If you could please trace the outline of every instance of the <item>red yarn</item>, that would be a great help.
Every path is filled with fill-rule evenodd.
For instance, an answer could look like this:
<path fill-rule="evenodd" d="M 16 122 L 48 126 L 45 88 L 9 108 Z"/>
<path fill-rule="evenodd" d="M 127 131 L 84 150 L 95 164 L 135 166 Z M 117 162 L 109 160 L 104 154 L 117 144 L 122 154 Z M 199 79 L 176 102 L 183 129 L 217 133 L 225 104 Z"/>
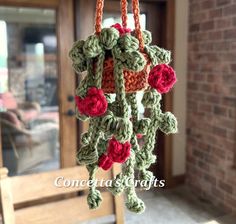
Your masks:
<path fill-rule="evenodd" d="M 130 155 L 131 148 L 131 144 L 128 142 L 126 142 L 123 144 L 118 141 L 114 138 L 113 138 L 109 141 L 109 145 L 107 150 L 108 154 L 108 157 L 114 162 L 120 163 L 124 163 L 126 160 Z"/>
<path fill-rule="evenodd" d="M 154 88 L 160 93 L 167 93 L 174 85 L 176 81 L 177 81 L 175 72 L 172 67 L 169 66 L 165 64 L 160 64 L 162 65 L 157 65 L 150 71 L 148 80 L 149 84 L 152 88 Z"/>
<path fill-rule="evenodd" d="M 90 87 L 87 92 L 87 96 L 83 99 L 81 97 L 77 96 L 75 98 L 76 104 L 78 109 L 81 114 L 87 115 L 92 117 L 104 115 L 103 114 L 106 112 L 108 104 L 106 98 L 102 89 L 98 89 L 95 87 Z"/>
<path fill-rule="evenodd" d="M 140 139 L 144 136 L 142 134 L 136 134 L 137 139 Z"/>
<path fill-rule="evenodd" d="M 99 157 L 98 164 L 98 166 L 105 170 L 108 170 L 112 167 L 113 163 L 113 162 L 107 155 L 103 154 Z"/>
<path fill-rule="evenodd" d="M 125 28 L 123 27 L 118 23 L 115 24 L 110 27 L 112 27 L 118 30 L 121 36 L 122 35 L 123 35 L 127 33 L 131 33 L 131 29 L 129 28 Z"/>

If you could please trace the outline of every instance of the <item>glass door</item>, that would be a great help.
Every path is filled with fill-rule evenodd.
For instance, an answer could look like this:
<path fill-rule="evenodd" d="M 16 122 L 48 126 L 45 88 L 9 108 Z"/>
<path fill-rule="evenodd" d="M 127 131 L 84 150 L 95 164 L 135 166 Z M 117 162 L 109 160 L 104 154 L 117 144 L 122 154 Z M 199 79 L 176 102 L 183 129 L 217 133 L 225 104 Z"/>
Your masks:
<path fill-rule="evenodd" d="M 2 147 L 1 154 L 3 166 L 8 168 L 9 172 L 9 176 L 24 175 L 54 170 L 63 167 L 75 165 L 76 138 L 72 136 L 76 136 L 76 123 L 73 117 L 74 104 L 73 99 L 73 85 L 68 88 L 70 84 L 75 82 L 73 73 L 70 69 L 65 73 L 61 67 L 69 67 L 66 55 L 60 49 L 69 50 L 64 48 L 59 40 L 67 40 L 66 35 L 70 35 L 74 31 L 66 32 L 61 32 L 64 26 L 61 18 L 63 11 L 58 11 L 52 8 L 41 8 L 18 6 L 0 6 L 0 111 L 1 133 Z M 66 79 L 69 84 L 62 84 L 66 74 Z M 67 126 L 70 126 L 71 135 L 68 135 Z M 70 141 L 70 145 L 66 144 Z"/>

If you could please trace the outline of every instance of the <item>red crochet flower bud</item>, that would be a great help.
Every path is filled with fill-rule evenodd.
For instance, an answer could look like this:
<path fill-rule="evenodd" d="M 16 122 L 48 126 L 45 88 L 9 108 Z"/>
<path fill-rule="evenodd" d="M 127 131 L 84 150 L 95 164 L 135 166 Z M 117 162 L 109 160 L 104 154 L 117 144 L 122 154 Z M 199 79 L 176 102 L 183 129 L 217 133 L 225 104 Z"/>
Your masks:
<path fill-rule="evenodd" d="M 125 28 L 123 27 L 118 23 L 115 24 L 110 27 L 112 27 L 118 30 L 120 34 L 120 35 L 124 35 L 124 34 L 132 32 L 131 31 L 131 29 L 129 28 Z"/>
<path fill-rule="evenodd" d="M 124 163 L 126 160 L 130 155 L 131 148 L 131 144 L 128 142 L 126 142 L 123 144 L 118 141 L 114 138 L 113 138 L 109 141 L 109 145 L 107 150 L 108 154 L 108 157 L 114 162 L 120 163 Z"/>
<path fill-rule="evenodd" d="M 105 170 L 108 170 L 112 167 L 113 163 L 113 162 L 107 155 L 103 154 L 99 157 L 98 164 L 98 166 Z"/>
<path fill-rule="evenodd" d="M 76 104 L 79 111 L 82 114 L 93 117 L 100 116 L 104 114 L 106 112 L 108 104 L 106 98 L 102 89 L 97 89 L 96 87 L 92 87 L 88 89 L 87 95 L 84 99 L 78 96 L 75 97 Z"/>
<path fill-rule="evenodd" d="M 160 93 L 167 93 L 174 85 L 176 81 L 177 81 L 175 72 L 172 67 L 169 66 L 165 64 L 160 64 L 162 65 L 157 65 L 150 71 L 148 81 L 150 86 L 155 89 Z"/>
<path fill-rule="evenodd" d="M 136 134 L 137 139 L 141 139 L 143 136 L 143 134 Z"/>

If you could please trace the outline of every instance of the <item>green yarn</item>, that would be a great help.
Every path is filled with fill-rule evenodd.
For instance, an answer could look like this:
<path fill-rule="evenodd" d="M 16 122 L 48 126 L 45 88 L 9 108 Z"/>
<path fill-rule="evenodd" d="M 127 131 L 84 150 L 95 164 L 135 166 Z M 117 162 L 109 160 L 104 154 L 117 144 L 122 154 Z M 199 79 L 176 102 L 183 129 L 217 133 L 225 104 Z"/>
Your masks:
<path fill-rule="evenodd" d="M 114 138 L 121 143 L 130 142 L 131 146 L 131 155 L 122 166 L 122 172 L 117 175 L 112 181 L 112 186 L 107 188 L 114 195 L 118 195 L 122 193 L 126 194 L 126 207 L 131 211 L 137 213 L 142 213 L 145 209 L 144 202 L 136 195 L 134 183 L 135 179 L 135 170 L 137 170 L 139 179 L 148 183 L 154 178 L 152 172 L 147 169 L 156 161 L 156 156 L 152 154 L 155 146 L 157 129 L 167 134 L 177 133 L 177 120 L 171 112 L 163 113 L 161 109 L 161 94 L 149 86 L 144 92 L 143 97 L 141 102 L 145 108 L 149 108 L 149 117 L 140 117 L 139 110 L 137 99 L 137 93 L 126 93 L 125 88 L 125 83 L 124 70 L 128 71 L 138 72 L 143 70 L 147 64 L 147 60 L 139 49 L 139 42 L 134 32 L 120 35 L 117 29 L 113 28 L 103 28 L 100 34 L 95 34 L 88 37 L 86 41 L 76 41 L 68 55 L 72 61 L 72 66 L 77 73 L 87 71 L 85 78 L 80 80 L 78 88 L 76 90 L 76 95 L 82 98 L 87 97 L 87 92 L 90 87 L 95 87 L 102 89 L 104 69 L 104 63 L 109 55 L 113 58 L 113 70 L 115 89 L 115 101 L 111 94 L 105 93 L 105 95 L 108 105 L 106 112 L 101 116 L 97 117 L 89 117 L 81 114 L 76 107 L 76 117 L 81 120 L 89 120 L 89 129 L 81 137 L 81 141 L 82 145 L 77 154 L 77 159 L 78 163 L 85 165 L 89 173 L 89 180 L 93 183 L 95 180 L 99 157 L 103 154 L 107 154 L 107 148 L 111 139 Z M 151 67 L 164 63 L 168 64 L 170 61 L 170 52 L 156 46 L 150 46 L 152 39 L 151 32 L 144 30 L 142 34 L 145 46 L 144 50 L 151 62 Z M 94 185 L 90 185 L 87 200 L 90 209 L 95 209 L 99 207 L 102 201 L 102 197 L 100 192 Z M 137 134 L 142 134 L 143 145 L 140 146 L 137 138 Z M 130 185 L 127 185 L 127 180 L 129 180 Z"/>
<path fill-rule="evenodd" d="M 106 28 L 102 29 L 100 36 L 99 36 L 101 44 L 103 45 L 106 50 L 111 50 L 117 43 L 118 38 L 119 40 L 119 33 L 117 29 L 113 28 Z"/>
<path fill-rule="evenodd" d="M 151 89 L 150 91 L 145 92 L 142 99 L 142 103 L 144 106 L 144 107 L 148 108 L 152 108 L 159 104 L 159 103 L 161 99 L 161 94 L 158 93 L 155 89 Z"/>
<path fill-rule="evenodd" d="M 170 112 L 165 112 L 167 113 L 162 114 L 161 120 L 162 118 L 162 120 L 159 125 L 160 130 L 166 134 L 175 133 L 177 133 L 178 129 L 177 131 L 177 120 L 174 115 Z"/>
<path fill-rule="evenodd" d="M 103 50 L 100 43 L 99 38 L 97 35 L 93 35 L 89 36 L 87 40 L 85 42 L 83 47 L 83 51 L 86 57 L 90 58 L 94 58 L 99 55 L 99 54 L 103 52 Z"/>
<path fill-rule="evenodd" d="M 96 88 L 101 88 L 102 82 L 103 65 L 104 64 L 105 56 L 105 55 L 106 54 L 102 53 L 97 57 L 97 60 L 95 72 L 94 77 L 93 75 L 94 81 L 94 86 L 98 87 Z"/>
<path fill-rule="evenodd" d="M 122 143 L 124 143 L 130 139 L 132 134 L 132 129 L 133 129 L 131 121 L 128 119 L 118 118 L 117 121 L 117 123 L 114 133 L 115 138 Z"/>
<path fill-rule="evenodd" d="M 148 118 L 144 118 L 140 120 L 136 122 L 135 121 L 134 128 L 134 132 L 137 134 L 147 135 L 146 134 L 150 125 L 151 120 Z"/>
<path fill-rule="evenodd" d="M 93 185 L 89 187 L 89 193 L 87 197 L 87 202 L 89 206 L 90 209 L 97 209 L 100 205 L 102 201 L 102 197 L 100 191 L 96 189 L 97 188 Z M 95 164 L 91 165 L 87 165 L 86 167 L 89 173 L 89 179 L 90 181 L 94 181 L 95 179 L 95 174 L 97 170 L 97 165 L 93 165 Z"/>
<path fill-rule="evenodd" d="M 76 118 L 82 121 L 85 121 L 89 119 L 87 116 L 83 115 L 79 112 L 77 108 L 75 110 Z"/>
<path fill-rule="evenodd" d="M 84 55 L 83 52 L 83 48 L 85 41 L 83 40 L 79 40 L 81 41 L 77 41 L 73 44 L 72 48 L 69 53 L 69 57 L 71 58 L 74 63 L 81 63 L 81 61 L 84 61 L 86 65 L 86 60 Z"/>
<path fill-rule="evenodd" d="M 82 165 L 87 165 L 95 163 L 98 159 L 98 155 L 97 151 L 93 147 L 89 145 L 84 145 L 86 146 L 82 146 L 79 150 L 77 154 L 77 162 Z"/>
<path fill-rule="evenodd" d="M 169 64 L 171 60 L 171 52 L 156 46 L 145 46 L 145 50 L 152 62 L 153 66 L 157 65 L 158 64 Z"/>
<path fill-rule="evenodd" d="M 125 204 L 128 210 L 129 210 L 138 214 L 140 214 L 144 212 L 145 210 L 145 205 L 143 201 L 139 198 L 137 197 L 134 186 L 133 187 L 129 187 L 127 190 L 127 198 Z"/>
<path fill-rule="evenodd" d="M 123 35 L 123 36 L 119 38 L 118 43 L 119 46 L 122 50 L 127 51 L 134 51 L 138 50 L 139 46 L 139 41 L 134 37 L 129 34 L 127 34 Z"/>
<path fill-rule="evenodd" d="M 146 30 L 142 31 L 142 34 L 145 45 L 147 45 L 151 44 L 152 40 L 152 36 L 150 31 Z"/>
<path fill-rule="evenodd" d="M 152 40 L 152 36 L 150 31 L 146 30 L 143 30 L 142 33 L 143 40 L 145 45 L 147 45 L 151 44 Z M 136 32 L 134 31 L 132 31 L 131 34 L 132 36 L 136 36 Z"/>
<path fill-rule="evenodd" d="M 139 173 L 139 178 L 142 182 L 142 180 L 147 181 L 149 182 L 150 180 L 151 182 L 154 177 L 153 173 L 150 171 L 143 169 L 145 170 L 141 170 Z"/>
<path fill-rule="evenodd" d="M 77 160 L 79 164 L 87 165 L 95 163 L 98 159 L 98 154 L 97 147 L 101 133 L 100 128 L 99 130 L 100 120 L 95 118 L 94 118 L 90 121 L 91 128 L 90 126 L 91 130 L 92 130 L 90 136 L 91 134 L 89 145 L 82 146 L 78 152 L 77 155 Z"/>
<path fill-rule="evenodd" d="M 130 51 L 132 52 L 127 52 L 123 55 L 125 59 L 125 61 L 123 63 L 124 68 L 128 70 L 132 70 L 133 71 L 138 72 L 143 70 L 146 64 L 146 60 L 143 55 L 139 52 L 135 51 Z"/>

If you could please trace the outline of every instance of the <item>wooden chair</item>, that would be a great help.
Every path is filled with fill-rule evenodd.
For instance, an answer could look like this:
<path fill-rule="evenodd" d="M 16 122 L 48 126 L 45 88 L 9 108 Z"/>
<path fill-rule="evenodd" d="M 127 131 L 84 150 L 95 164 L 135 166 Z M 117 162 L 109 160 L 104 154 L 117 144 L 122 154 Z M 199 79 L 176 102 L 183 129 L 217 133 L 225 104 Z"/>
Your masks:
<path fill-rule="evenodd" d="M 3 224 L 76 224 L 84 221 L 114 214 L 116 222 L 118 224 L 124 223 L 123 206 L 123 201 L 122 197 L 113 197 L 112 194 L 107 191 L 102 191 L 103 202 L 100 208 L 96 210 L 89 210 L 86 199 L 86 194 L 80 194 L 78 193 L 86 191 L 87 187 L 69 188 L 58 188 L 53 185 L 56 178 L 61 176 L 66 179 L 75 180 L 81 180 L 88 179 L 88 175 L 85 167 L 81 166 L 76 167 L 68 168 L 37 174 L 23 176 L 7 177 L 8 171 L 6 168 L 0 168 L 0 196 Z M 99 179 L 110 179 L 119 172 L 120 167 L 115 166 L 111 172 L 105 172 L 99 169 L 97 177 Z M 35 183 L 32 187 L 28 189 L 28 183 Z"/>

